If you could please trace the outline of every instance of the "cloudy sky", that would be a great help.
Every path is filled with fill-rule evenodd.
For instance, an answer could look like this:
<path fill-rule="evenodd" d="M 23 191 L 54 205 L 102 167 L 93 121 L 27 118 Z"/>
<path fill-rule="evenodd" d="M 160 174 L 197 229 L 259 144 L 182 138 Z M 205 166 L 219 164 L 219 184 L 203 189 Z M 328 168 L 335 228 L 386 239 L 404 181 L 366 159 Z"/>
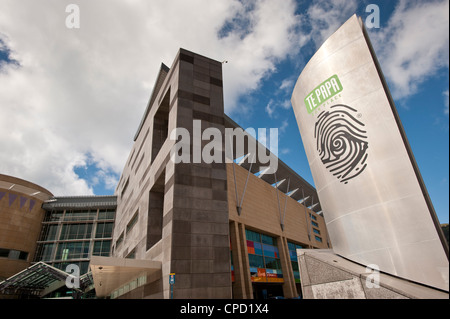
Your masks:
<path fill-rule="evenodd" d="M 220 61 L 227 60 L 223 67 L 226 113 L 243 127 L 276 127 L 280 128 L 279 157 L 312 184 L 312 179 L 290 101 L 293 86 L 302 69 L 323 41 L 356 12 L 365 22 L 371 13 L 365 10 L 369 4 L 376 4 L 380 10 L 380 27 L 369 29 L 370 36 L 391 90 L 411 146 L 441 222 L 448 222 L 449 206 L 449 29 L 449 0 L 421 1 L 392 0 L 380 1 L 333 0 L 296 1 L 292 0 L 179 0 L 70 0 L 0 0 L 0 172 L 35 182 L 57 195 L 112 194 L 131 148 L 134 135 L 149 98 L 161 61 L 170 66 L 180 46 Z M 75 3 L 80 9 L 80 27 L 71 29 L 66 27 L 67 7 Z"/>

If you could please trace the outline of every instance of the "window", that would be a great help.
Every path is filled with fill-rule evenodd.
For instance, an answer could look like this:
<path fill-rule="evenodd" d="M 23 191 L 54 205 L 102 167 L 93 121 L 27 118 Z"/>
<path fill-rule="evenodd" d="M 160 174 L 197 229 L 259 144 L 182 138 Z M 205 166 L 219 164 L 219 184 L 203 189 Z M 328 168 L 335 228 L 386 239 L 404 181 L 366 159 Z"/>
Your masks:
<path fill-rule="evenodd" d="M 122 231 L 122 233 L 117 240 L 116 244 L 116 248 L 120 246 L 119 245 L 123 242 L 124 237 L 124 233 Z"/>
<path fill-rule="evenodd" d="M 316 241 L 321 242 L 322 242 L 322 238 L 317 236 L 315 236 Z"/>
<path fill-rule="evenodd" d="M 250 267 L 262 268 L 266 268 L 264 266 L 264 260 L 262 256 L 252 255 L 254 254 L 249 254 L 249 261 Z"/>
<path fill-rule="evenodd" d="M 88 258 L 89 256 L 89 241 L 85 241 L 81 242 L 68 242 L 60 243 L 58 246 L 57 252 L 55 258 L 57 260 L 66 260 L 84 258 Z"/>
<path fill-rule="evenodd" d="M 28 252 L 26 252 L 20 251 L 18 259 L 21 260 L 27 260 L 28 258 Z"/>
<path fill-rule="evenodd" d="M 27 260 L 28 256 L 28 252 L 21 251 L 17 250 L 10 249 L 0 248 L 0 257 L 16 260 Z"/>
<path fill-rule="evenodd" d="M 88 221 L 93 220 L 96 218 L 97 214 L 97 210 L 91 210 L 93 211 L 86 210 L 82 210 L 76 211 L 68 210 L 67 212 L 66 210 L 64 217 L 64 221 Z"/>
<path fill-rule="evenodd" d="M 163 219 L 164 200 L 165 180 L 165 170 L 163 170 L 153 186 L 150 191 L 149 194 L 148 215 L 147 220 L 147 234 L 146 249 L 149 249 L 159 241 L 162 239 Z"/>
<path fill-rule="evenodd" d="M 98 220 L 113 220 L 115 216 L 115 210 L 111 209 L 101 209 L 99 212 L 98 216 Z"/>
<path fill-rule="evenodd" d="M 311 224 L 316 227 L 320 227 L 319 226 L 316 222 L 312 221 L 311 220 Z"/>
<path fill-rule="evenodd" d="M 298 262 L 297 253 L 296 249 L 300 249 L 304 248 L 300 245 L 290 242 L 288 242 L 288 246 L 289 254 L 291 260 L 292 270 L 293 268 L 294 279 L 296 283 L 300 283 L 300 275 Z"/>
<path fill-rule="evenodd" d="M 136 248 L 134 249 L 124 258 L 129 259 L 135 259 L 136 257 Z"/>
<path fill-rule="evenodd" d="M 63 211 L 52 211 L 50 212 L 46 212 L 46 214 L 44 218 L 44 222 L 55 222 L 61 220 L 63 215 Z"/>
<path fill-rule="evenodd" d="M 153 119 L 152 149 L 151 160 L 152 164 L 154 160 L 162 147 L 168 136 L 168 129 L 170 102 L 170 87 L 160 104 L 158 109 Z"/>
<path fill-rule="evenodd" d="M 129 178 L 127 178 L 127 179 L 124 186 L 123 187 L 121 194 L 121 199 L 125 193 L 127 188 L 128 188 L 129 180 Z"/>
<path fill-rule="evenodd" d="M 59 225 L 51 224 L 49 224 L 44 226 L 42 241 L 47 241 L 56 240 L 56 238 L 58 230 Z"/>
<path fill-rule="evenodd" d="M 113 225 L 113 223 L 98 223 L 97 226 L 96 231 L 95 238 L 108 238 L 112 237 Z"/>
<path fill-rule="evenodd" d="M 7 258 L 8 258 L 9 254 L 9 251 L 11 250 L 7 249 L 0 248 L 0 257 Z"/>
<path fill-rule="evenodd" d="M 314 220 L 317 221 L 317 217 L 314 215 L 310 213 L 310 217 Z"/>
<path fill-rule="evenodd" d="M 246 230 L 246 236 L 247 240 L 249 240 L 255 242 L 261 242 L 260 234 L 250 230 Z"/>
<path fill-rule="evenodd" d="M 265 268 L 276 269 L 282 270 L 281 269 L 281 264 L 279 259 L 271 258 L 269 257 L 265 257 Z"/>
<path fill-rule="evenodd" d="M 319 235 L 320 235 L 320 231 L 314 228 L 313 227 L 313 232 Z"/>
<path fill-rule="evenodd" d="M 133 227 L 137 222 L 138 221 L 139 213 L 138 215 L 139 211 L 140 210 L 138 210 L 131 219 L 129 223 L 127 224 L 126 229 L 127 234 Z"/>
<path fill-rule="evenodd" d="M 94 244 L 92 255 L 99 256 L 109 256 L 110 254 L 111 241 L 109 240 L 105 240 L 103 241 L 95 241 Z"/>
<path fill-rule="evenodd" d="M 86 239 L 91 238 L 92 228 L 92 224 L 64 224 L 66 225 L 62 225 L 61 235 L 60 236 L 60 240 Z"/>
<path fill-rule="evenodd" d="M 246 229 L 247 248 L 248 254 L 251 277 L 252 282 L 284 282 L 283 278 L 283 274 L 279 257 L 278 246 L 277 248 L 276 238 L 270 236 Z"/>
<path fill-rule="evenodd" d="M 52 260 L 54 248 L 56 247 L 56 245 L 52 243 L 50 244 L 41 244 L 38 248 L 37 260 L 44 261 L 48 261 Z"/>

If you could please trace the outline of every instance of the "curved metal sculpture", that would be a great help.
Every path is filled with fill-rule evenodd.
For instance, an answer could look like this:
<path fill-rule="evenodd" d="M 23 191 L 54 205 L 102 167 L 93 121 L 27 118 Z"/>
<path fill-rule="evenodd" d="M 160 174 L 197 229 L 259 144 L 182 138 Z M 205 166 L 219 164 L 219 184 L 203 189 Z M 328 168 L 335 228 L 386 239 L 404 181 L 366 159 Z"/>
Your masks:
<path fill-rule="evenodd" d="M 406 279 L 448 291 L 449 282 L 448 246 L 440 228 L 439 222 L 419 171 L 379 65 L 361 20 L 354 15 L 328 39 L 310 60 L 299 77 L 292 95 L 292 104 L 321 204 L 334 252 L 343 257 L 364 265 L 375 264 L 381 271 Z"/>

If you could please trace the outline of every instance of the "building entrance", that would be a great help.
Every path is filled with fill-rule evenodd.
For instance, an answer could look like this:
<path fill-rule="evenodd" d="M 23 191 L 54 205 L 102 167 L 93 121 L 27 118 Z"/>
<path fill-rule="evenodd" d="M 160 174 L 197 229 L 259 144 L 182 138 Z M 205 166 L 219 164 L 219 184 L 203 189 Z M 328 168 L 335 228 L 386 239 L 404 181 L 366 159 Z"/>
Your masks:
<path fill-rule="evenodd" d="M 282 289 L 282 284 L 276 283 L 253 283 L 253 295 L 254 299 L 268 299 L 276 297 L 284 297 L 283 288 Z"/>

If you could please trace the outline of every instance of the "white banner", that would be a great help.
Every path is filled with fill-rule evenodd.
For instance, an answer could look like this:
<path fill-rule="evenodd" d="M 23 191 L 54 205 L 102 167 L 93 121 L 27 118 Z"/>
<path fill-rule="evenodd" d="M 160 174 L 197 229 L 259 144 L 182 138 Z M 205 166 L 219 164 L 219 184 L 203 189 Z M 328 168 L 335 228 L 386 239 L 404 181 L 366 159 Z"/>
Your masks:
<path fill-rule="evenodd" d="M 447 254 L 435 225 L 436 219 L 432 206 L 426 199 L 426 191 L 421 186 L 420 180 L 397 120 L 379 74 L 368 43 L 364 35 L 362 23 L 355 15 L 351 18 L 325 42 L 308 63 L 298 79 L 292 95 L 292 103 L 324 215 L 334 252 L 353 261 L 366 265 L 371 264 L 378 265 L 381 271 L 448 291 L 449 264 Z"/>

